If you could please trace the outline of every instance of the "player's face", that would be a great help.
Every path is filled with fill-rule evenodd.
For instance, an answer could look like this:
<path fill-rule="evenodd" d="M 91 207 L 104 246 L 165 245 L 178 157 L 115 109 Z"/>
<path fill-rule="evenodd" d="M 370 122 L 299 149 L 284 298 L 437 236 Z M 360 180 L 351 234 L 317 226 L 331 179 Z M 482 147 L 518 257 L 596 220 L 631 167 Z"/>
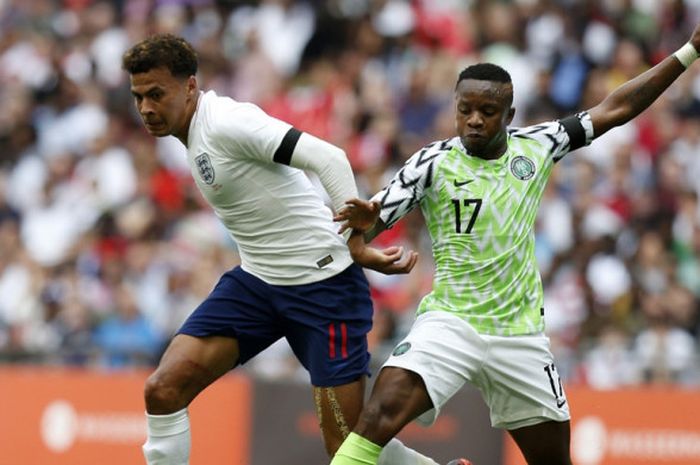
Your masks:
<path fill-rule="evenodd" d="M 171 135 L 180 136 L 187 133 L 193 100 L 196 96 L 196 83 L 193 77 L 185 79 L 174 77 L 166 67 L 159 67 L 146 72 L 131 75 L 131 90 L 138 111 L 148 132 L 153 136 L 160 137 Z"/>
<path fill-rule="evenodd" d="M 466 79 L 459 82 L 456 90 L 455 107 L 457 133 L 466 149 L 472 154 L 479 157 L 490 159 L 497 158 L 505 152 L 507 139 L 505 130 L 512 120 L 515 111 L 510 105 L 512 98 L 512 85 L 508 83 L 502 83 L 483 80 Z"/>

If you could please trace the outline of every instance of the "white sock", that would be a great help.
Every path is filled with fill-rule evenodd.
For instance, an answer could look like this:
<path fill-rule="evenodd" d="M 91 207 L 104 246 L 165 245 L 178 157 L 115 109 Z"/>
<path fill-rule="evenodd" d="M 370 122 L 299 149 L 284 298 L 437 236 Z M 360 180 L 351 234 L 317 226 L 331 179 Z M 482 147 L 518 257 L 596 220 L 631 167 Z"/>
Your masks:
<path fill-rule="evenodd" d="M 414 450 L 409 448 L 397 439 L 392 439 L 382 450 L 377 465 L 439 465 L 430 458 L 423 455 Z"/>
<path fill-rule="evenodd" d="M 142 449 L 148 465 L 189 465 L 189 459 L 191 443 L 190 428 L 187 409 L 183 409 L 174 413 L 165 415 L 153 415 L 146 413 L 147 421 L 147 440 Z"/>

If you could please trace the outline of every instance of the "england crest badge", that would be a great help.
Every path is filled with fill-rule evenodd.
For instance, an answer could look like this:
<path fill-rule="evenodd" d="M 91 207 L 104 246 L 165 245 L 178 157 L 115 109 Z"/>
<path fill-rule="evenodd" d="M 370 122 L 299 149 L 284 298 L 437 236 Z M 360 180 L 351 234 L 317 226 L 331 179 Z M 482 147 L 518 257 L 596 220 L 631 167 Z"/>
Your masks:
<path fill-rule="evenodd" d="M 215 177 L 215 171 L 208 154 L 203 153 L 195 157 L 195 162 L 200 176 L 204 183 L 210 185 L 214 183 Z"/>

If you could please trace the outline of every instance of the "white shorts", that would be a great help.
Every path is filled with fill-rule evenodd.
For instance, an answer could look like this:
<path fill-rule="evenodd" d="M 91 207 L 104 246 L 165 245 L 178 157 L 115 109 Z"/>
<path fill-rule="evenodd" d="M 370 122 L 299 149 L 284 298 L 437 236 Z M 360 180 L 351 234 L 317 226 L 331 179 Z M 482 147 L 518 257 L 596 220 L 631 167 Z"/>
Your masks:
<path fill-rule="evenodd" d="M 456 316 L 442 311 L 432 311 L 419 315 L 408 335 L 394 350 L 383 366 L 398 367 L 417 373 L 423 379 L 434 407 L 420 416 L 417 421 L 425 425 L 430 425 L 435 421 L 443 405 L 468 381 L 480 390 L 489 408 L 492 426 L 509 430 L 549 421 L 565 421 L 570 419 L 568 404 L 550 349 L 549 338 L 542 334 L 504 337 L 478 334 L 467 322 Z"/>

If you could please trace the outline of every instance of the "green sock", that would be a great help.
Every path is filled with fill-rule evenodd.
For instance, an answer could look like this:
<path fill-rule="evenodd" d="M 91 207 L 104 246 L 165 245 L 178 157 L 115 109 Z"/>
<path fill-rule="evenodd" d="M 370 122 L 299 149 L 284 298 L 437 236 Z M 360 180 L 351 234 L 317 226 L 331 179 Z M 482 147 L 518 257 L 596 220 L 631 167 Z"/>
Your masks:
<path fill-rule="evenodd" d="M 331 462 L 331 465 L 376 465 L 382 449 L 379 445 L 375 444 L 359 435 L 351 432 L 339 448 Z"/>

